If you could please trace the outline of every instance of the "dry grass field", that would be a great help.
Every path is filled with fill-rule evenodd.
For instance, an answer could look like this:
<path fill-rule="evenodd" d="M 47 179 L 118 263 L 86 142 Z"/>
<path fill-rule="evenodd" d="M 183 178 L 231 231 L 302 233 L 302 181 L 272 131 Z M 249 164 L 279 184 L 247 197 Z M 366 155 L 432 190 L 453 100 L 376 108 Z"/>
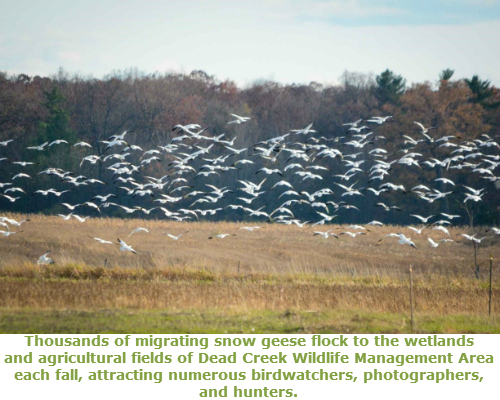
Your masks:
<path fill-rule="evenodd" d="M 428 235 L 436 240 L 445 237 L 442 232 L 427 229 L 419 236 L 403 227 L 372 227 L 366 236 L 331 238 L 313 237 L 311 229 L 276 224 L 208 222 L 182 223 L 163 221 L 127 219 L 92 219 L 82 223 L 75 220 L 63 221 L 56 217 L 31 215 L 19 234 L 0 238 L 0 331 L 9 332 L 309 332 L 408 332 L 409 289 L 408 276 L 409 265 L 413 266 L 415 287 L 415 305 L 418 332 L 500 332 L 500 271 L 494 262 L 492 316 L 488 318 L 489 257 L 500 258 L 500 241 L 491 241 L 480 250 L 481 278 L 476 280 L 473 268 L 473 250 L 470 243 L 458 235 L 466 230 L 458 228 L 449 229 L 455 243 L 444 243 L 433 249 L 427 241 Z M 414 239 L 418 249 L 399 245 L 396 238 L 389 238 L 378 244 L 378 240 L 389 232 L 401 232 Z M 98 243 L 87 236 L 94 236 L 116 242 L 117 236 L 129 244 L 139 253 L 120 252 L 118 246 Z M 56 263 L 49 266 L 36 265 L 39 256 L 49 250 Z M 224 239 L 207 239 L 217 233 L 235 233 Z M 322 232 L 332 228 L 341 233 L 345 226 L 315 227 Z M 189 230 L 177 242 L 167 237 L 166 232 L 176 235 Z M 256 225 L 264 227 L 249 233 L 240 227 Z M 126 238 L 137 227 L 147 228 L 150 233 L 140 232 Z M 27 216 L 5 215 L 19 220 Z"/>

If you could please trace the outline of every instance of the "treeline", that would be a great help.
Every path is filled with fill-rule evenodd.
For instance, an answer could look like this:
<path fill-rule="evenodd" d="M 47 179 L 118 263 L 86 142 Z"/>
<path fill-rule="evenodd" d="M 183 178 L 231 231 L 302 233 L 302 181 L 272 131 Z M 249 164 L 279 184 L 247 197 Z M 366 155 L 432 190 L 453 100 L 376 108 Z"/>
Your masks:
<path fill-rule="evenodd" d="M 465 80 L 453 80 L 453 70 L 444 70 L 434 81 L 408 85 L 403 77 L 387 70 L 375 77 L 367 74 L 344 72 L 339 85 L 324 85 L 314 82 L 307 85 L 285 85 L 270 81 L 258 81 L 242 89 L 231 81 L 221 81 L 201 71 L 194 71 L 189 74 L 165 73 L 146 74 L 135 71 L 113 73 L 100 79 L 67 74 L 62 70 L 52 78 L 0 73 L 0 140 L 15 139 L 8 147 L 8 154 L 0 147 L 0 156 L 13 160 L 35 160 L 39 163 L 36 171 L 52 166 L 101 179 L 108 172 L 100 162 L 97 166 L 85 164 L 79 169 L 81 158 L 90 154 L 102 155 L 105 147 L 101 141 L 125 130 L 134 131 L 127 139 L 146 150 L 168 144 L 177 133 L 172 132 L 173 125 L 195 123 L 208 128 L 206 133 L 213 136 L 224 134 L 227 141 L 237 135 L 236 148 L 249 147 L 258 142 L 301 128 L 313 122 L 318 137 L 335 138 L 347 135 L 344 123 L 378 115 L 394 115 L 392 121 L 374 129 L 386 138 L 383 147 L 393 154 L 392 160 L 405 148 L 403 134 L 418 139 L 422 137 L 413 121 L 420 121 L 426 126 L 438 126 L 431 134 L 436 137 L 453 135 L 459 138 L 456 142 L 475 139 L 486 133 L 492 138 L 500 136 L 500 90 L 476 76 Z M 58 200 L 48 196 L 9 204 L 5 201 L 0 202 L 1 209 L 28 212 L 52 212 Z M 58 146 L 43 152 L 26 151 L 26 147 L 56 139 L 64 139 L 71 143 L 84 140 L 93 146 L 92 151 Z M 400 168 L 389 178 L 409 186 L 434 177 L 435 170 L 410 171 Z M 488 190 L 484 205 L 480 205 L 480 222 L 499 221 L 498 192 Z M 89 201 L 89 194 L 107 193 L 110 189 L 93 186 L 70 194 L 68 202 Z M 168 172 L 168 163 L 153 163 L 141 174 L 159 177 Z M 7 182 L 17 169 L 5 161 L 0 163 L 1 182 Z M 26 183 L 28 192 L 47 187 L 50 177 L 43 177 Z M 250 121 L 241 125 L 227 125 L 231 113 L 252 117 Z M 218 181 L 221 186 L 234 186 L 234 175 L 229 174 Z M 241 170 L 236 178 L 257 181 L 253 172 Z M 434 147 L 426 157 L 443 158 L 444 153 Z M 346 171 L 336 159 L 329 166 L 341 173 Z M 403 202 L 418 209 L 416 200 L 407 195 Z M 310 185 L 332 187 L 332 182 L 319 182 Z M 384 212 L 369 206 L 374 217 Z M 446 209 L 457 209 L 460 204 L 446 204 Z M 367 199 L 359 199 L 360 205 L 368 207 Z M 57 189 L 66 189 L 63 183 L 59 183 Z M 278 200 L 271 200 L 274 205 L 279 205 Z"/>

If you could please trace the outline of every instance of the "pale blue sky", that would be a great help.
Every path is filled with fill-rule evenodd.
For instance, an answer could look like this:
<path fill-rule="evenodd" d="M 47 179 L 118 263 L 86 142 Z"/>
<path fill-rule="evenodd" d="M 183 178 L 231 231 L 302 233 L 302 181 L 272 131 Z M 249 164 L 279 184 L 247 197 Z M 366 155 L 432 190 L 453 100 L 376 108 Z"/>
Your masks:
<path fill-rule="evenodd" d="M 77 2 L 62 0 L 33 1 L 27 0 L 3 0 L 0 18 L 0 71 L 45 75 L 55 74 L 60 66 L 69 71 L 98 77 L 118 69 L 137 68 L 146 72 L 165 71 L 189 72 L 193 69 L 201 69 L 222 79 L 230 78 L 241 84 L 249 83 L 256 79 L 272 79 L 282 82 L 308 83 L 313 80 L 324 83 L 335 83 L 344 70 L 379 73 L 387 67 L 406 77 L 409 82 L 434 81 L 443 68 L 455 68 L 457 78 L 479 75 L 500 87 L 500 0 L 412 0 L 406 1 L 384 0 L 331 0 L 319 1 L 295 0 L 213 1 L 192 0 L 90 0 Z"/>

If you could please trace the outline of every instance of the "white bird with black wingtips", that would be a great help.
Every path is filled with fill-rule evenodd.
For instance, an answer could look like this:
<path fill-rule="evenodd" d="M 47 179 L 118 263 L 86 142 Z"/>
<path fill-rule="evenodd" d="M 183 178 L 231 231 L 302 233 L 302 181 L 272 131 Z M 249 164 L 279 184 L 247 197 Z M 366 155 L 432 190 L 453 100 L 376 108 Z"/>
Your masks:
<path fill-rule="evenodd" d="M 128 245 L 122 240 L 118 238 L 117 237 L 118 243 L 118 244 L 120 247 L 120 251 L 126 251 L 131 252 L 135 254 L 137 254 L 137 253 L 132 247 Z"/>

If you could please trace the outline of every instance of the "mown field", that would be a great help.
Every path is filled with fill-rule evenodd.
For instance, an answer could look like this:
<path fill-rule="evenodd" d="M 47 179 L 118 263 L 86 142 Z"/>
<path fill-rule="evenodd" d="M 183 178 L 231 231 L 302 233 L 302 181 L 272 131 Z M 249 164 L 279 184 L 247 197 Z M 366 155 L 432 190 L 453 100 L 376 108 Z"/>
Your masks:
<path fill-rule="evenodd" d="M 442 232 L 426 229 L 420 236 L 403 227 L 371 227 L 366 236 L 323 239 L 312 235 L 313 230 L 342 232 L 346 226 L 331 225 L 311 229 L 258 223 L 181 223 L 155 220 L 91 219 L 83 223 L 51 217 L 30 215 L 18 234 L 0 238 L 0 332 L 77 333 L 105 332 L 196 333 L 208 332 L 251 333 L 301 333 L 324 332 L 371 333 L 379 332 L 396 333 L 410 332 L 409 307 L 409 266 L 413 267 L 415 304 L 416 332 L 469 333 L 500 333 L 500 269 L 497 261 L 500 256 L 500 240 L 490 240 L 479 252 L 480 280 L 474 276 L 472 244 L 458 235 L 467 231 L 461 228 L 449 229 L 454 243 L 444 243 L 433 249 L 427 241 L 427 236 L 437 240 L 446 237 Z M 418 249 L 400 245 L 392 238 L 379 243 L 379 239 L 390 232 L 401 232 L 414 239 Z M 130 244 L 139 254 L 120 252 L 118 246 L 98 243 L 87 236 L 94 236 L 116 242 L 117 236 Z M 492 316 L 488 316 L 489 256 L 493 255 Z M 55 265 L 37 266 L 38 257 L 50 249 Z M 236 236 L 209 240 L 210 235 L 233 232 Z M 131 231 L 138 227 L 148 228 L 150 234 L 139 232 L 127 238 Z M 177 234 L 189 231 L 177 241 L 168 238 L 165 233 Z M 254 232 L 242 231 L 241 226 L 262 226 Z M 27 216 L 3 214 L 19 220 Z"/>

